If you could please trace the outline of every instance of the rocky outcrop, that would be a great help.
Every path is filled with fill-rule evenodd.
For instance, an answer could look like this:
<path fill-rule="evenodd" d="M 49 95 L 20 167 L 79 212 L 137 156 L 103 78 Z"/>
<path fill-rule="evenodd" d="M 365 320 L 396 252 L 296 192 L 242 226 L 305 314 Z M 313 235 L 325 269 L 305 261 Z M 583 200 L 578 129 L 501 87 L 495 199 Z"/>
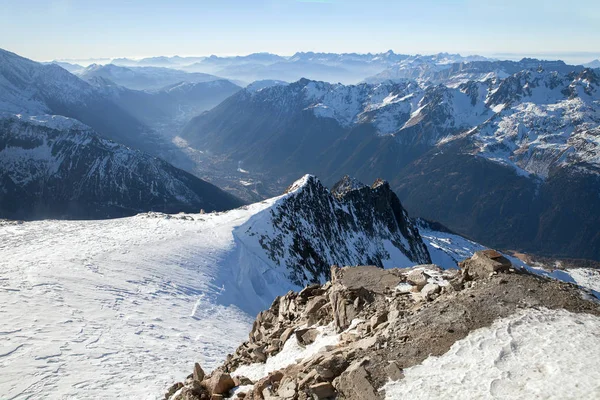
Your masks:
<path fill-rule="evenodd" d="M 461 264 L 461 270 L 443 270 L 432 264 L 403 269 L 382 269 L 371 266 L 351 267 L 331 267 L 331 280 L 323 285 L 310 285 L 298 293 L 290 292 L 274 301 L 271 307 L 258 315 L 248 338 L 214 373 L 200 381 L 191 375 L 186 382 L 173 385 L 165 398 L 175 400 L 203 398 L 217 398 L 221 395 L 247 399 L 372 399 L 383 398 L 382 386 L 390 380 L 402 380 L 404 369 L 422 363 L 429 355 L 438 356 L 446 353 L 455 342 L 465 337 L 473 330 L 491 325 L 494 320 L 514 314 L 519 309 L 543 306 L 552 309 L 563 309 L 600 315 L 600 305 L 583 299 L 580 290 L 573 285 L 532 275 L 513 267 L 502 255 L 492 250 L 479 252 Z M 207 383 L 226 379 L 230 383 L 217 391 Z M 232 388 L 228 376 L 238 385 Z M 222 392 L 227 387 L 232 391 Z"/>

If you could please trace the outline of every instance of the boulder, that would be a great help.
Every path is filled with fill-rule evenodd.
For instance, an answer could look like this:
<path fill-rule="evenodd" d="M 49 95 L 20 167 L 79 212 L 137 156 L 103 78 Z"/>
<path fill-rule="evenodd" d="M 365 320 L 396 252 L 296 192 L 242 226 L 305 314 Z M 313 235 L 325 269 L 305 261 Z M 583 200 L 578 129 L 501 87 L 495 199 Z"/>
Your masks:
<path fill-rule="evenodd" d="M 360 310 L 360 305 L 368 304 L 372 301 L 372 297 L 366 289 L 360 288 L 351 290 L 345 289 L 340 286 L 335 287 L 329 294 L 330 303 L 332 310 L 333 320 L 337 331 L 341 332 L 350 326 L 352 320 L 356 317 Z"/>
<path fill-rule="evenodd" d="M 428 279 L 431 277 L 422 270 L 415 270 L 410 272 L 407 276 L 407 280 L 411 283 L 415 285 L 416 285 L 419 290 L 425 286 L 428 282 Z"/>
<path fill-rule="evenodd" d="M 348 368 L 349 364 L 345 357 L 340 354 L 335 354 L 325 358 L 318 363 L 314 368 L 322 379 L 330 381 L 344 372 Z"/>
<path fill-rule="evenodd" d="M 319 297 L 314 297 L 308 301 L 308 302 L 304 311 L 305 315 L 309 316 L 315 313 L 323 306 L 327 303 L 327 299 L 326 298 L 322 296 L 317 296 Z"/>
<path fill-rule="evenodd" d="M 207 387 L 201 382 L 194 379 L 188 387 L 191 391 L 193 393 L 197 395 L 201 396 L 205 394 L 207 395 L 210 394 Z"/>
<path fill-rule="evenodd" d="M 320 400 L 332 398 L 335 398 L 336 394 L 335 389 L 331 383 L 327 382 L 320 383 L 314 384 L 309 387 L 310 391 L 316 399 Z"/>
<path fill-rule="evenodd" d="M 313 343 L 316 339 L 319 333 L 317 329 L 300 329 L 295 332 L 296 338 L 298 342 L 301 346 L 307 346 Z"/>
<path fill-rule="evenodd" d="M 393 381 L 397 381 L 405 377 L 403 371 L 394 360 L 385 367 L 385 371 L 389 378 Z"/>
<path fill-rule="evenodd" d="M 256 348 L 252 350 L 253 357 L 257 362 L 262 363 L 266 362 L 267 358 L 263 350 L 264 349 L 264 345 L 263 345 Z"/>
<path fill-rule="evenodd" d="M 171 398 L 174 394 L 184 386 L 182 382 L 178 382 L 170 387 L 166 393 L 164 398 L 167 400 Z"/>
<path fill-rule="evenodd" d="M 206 388 L 200 386 L 197 388 L 190 388 L 186 387 L 182 388 L 178 396 L 174 396 L 173 400 L 210 400 L 210 394 Z"/>
<path fill-rule="evenodd" d="M 234 376 L 233 379 L 235 386 L 239 386 L 252 385 L 253 383 L 250 379 L 244 376 Z"/>
<path fill-rule="evenodd" d="M 311 284 L 300 291 L 298 295 L 301 299 L 306 300 L 310 298 L 310 297 L 317 296 L 323 294 L 324 290 L 321 286 L 320 284 Z"/>
<path fill-rule="evenodd" d="M 294 328 L 292 327 L 287 327 L 289 328 L 285 329 L 283 333 L 281 334 L 280 339 L 282 345 L 282 347 L 285 343 L 294 332 Z"/>
<path fill-rule="evenodd" d="M 508 272 L 512 266 L 511 262 L 500 253 L 494 250 L 484 250 L 476 252 L 471 258 L 459 263 L 459 267 L 461 268 L 463 275 L 466 279 L 483 279 L 487 278 L 491 275 L 497 273 Z"/>
<path fill-rule="evenodd" d="M 356 400 L 371 400 L 379 398 L 378 394 L 368 378 L 369 376 L 367 372 L 360 362 L 356 362 L 341 375 L 337 381 L 337 391 L 343 394 L 344 398 Z"/>
<path fill-rule="evenodd" d="M 210 378 L 206 379 L 202 382 L 205 387 L 209 390 L 211 394 L 227 394 L 230 390 L 236 386 L 234 381 L 229 374 L 218 370 L 216 370 L 211 374 Z"/>
<path fill-rule="evenodd" d="M 265 393 L 269 387 L 276 383 L 280 382 L 283 378 L 284 374 L 280 371 L 275 371 L 270 374 L 266 377 L 259 380 L 254 386 L 252 393 L 252 397 L 255 399 L 260 399 L 265 398 Z M 273 395 L 269 392 L 266 393 L 271 397 Z"/>
<path fill-rule="evenodd" d="M 371 329 L 375 328 L 379 325 L 387 321 L 388 318 L 387 313 L 381 313 L 371 317 L 370 321 L 370 325 Z"/>
<path fill-rule="evenodd" d="M 296 309 L 296 304 L 294 300 L 296 296 L 293 291 L 289 291 L 285 296 L 281 297 L 279 301 L 278 314 L 278 320 L 281 322 L 293 319 L 295 315 Z"/>
<path fill-rule="evenodd" d="M 298 386 L 296 381 L 290 377 L 285 377 L 281 382 L 277 391 L 278 396 L 284 399 L 293 399 L 296 395 Z"/>
<path fill-rule="evenodd" d="M 439 285 L 434 283 L 427 283 L 421 290 L 421 294 L 425 300 L 431 300 L 439 293 L 440 293 L 441 289 Z"/>

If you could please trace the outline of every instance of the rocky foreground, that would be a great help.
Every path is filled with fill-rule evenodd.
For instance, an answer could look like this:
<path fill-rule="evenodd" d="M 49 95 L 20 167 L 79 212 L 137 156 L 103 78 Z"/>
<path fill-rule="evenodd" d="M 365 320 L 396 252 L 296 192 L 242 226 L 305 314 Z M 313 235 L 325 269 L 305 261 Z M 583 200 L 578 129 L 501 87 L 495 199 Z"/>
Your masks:
<path fill-rule="evenodd" d="M 533 275 L 513 267 L 508 259 L 493 250 L 484 250 L 460 264 L 460 270 L 443 270 L 435 265 L 422 265 L 407 269 L 382 269 L 371 266 L 331 268 L 331 281 L 323 285 L 310 285 L 298 293 L 290 292 L 274 301 L 271 307 L 258 315 L 248 338 L 221 366 L 207 376 L 197 363 L 193 372 L 185 381 L 173 385 L 164 397 L 171 400 L 236 398 L 241 399 L 376 399 L 386 397 L 385 383 L 404 380 L 404 370 L 420 364 L 430 356 L 440 356 L 448 352 L 452 345 L 476 329 L 490 326 L 497 320 L 525 310 L 565 310 L 572 313 L 600 316 L 600 305 L 574 285 Z"/>

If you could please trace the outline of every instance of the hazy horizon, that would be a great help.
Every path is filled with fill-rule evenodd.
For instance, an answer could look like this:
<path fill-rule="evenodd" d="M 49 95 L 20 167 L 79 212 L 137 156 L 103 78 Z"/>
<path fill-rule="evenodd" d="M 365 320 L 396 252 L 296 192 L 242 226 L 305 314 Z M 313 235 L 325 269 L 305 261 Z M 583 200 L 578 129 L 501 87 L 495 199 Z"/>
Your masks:
<path fill-rule="evenodd" d="M 517 61 L 523 58 L 534 58 L 542 60 L 561 60 L 569 64 L 584 64 L 595 60 L 600 59 L 600 52 L 547 53 L 471 53 L 459 52 L 455 53 L 443 51 L 432 53 L 409 53 L 392 50 L 395 54 L 416 55 L 430 55 L 442 53 L 459 54 L 462 56 L 481 56 L 493 59 Z M 225 54 L 216 52 L 208 54 L 156 54 L 136 56 L 93 57 L 91 58 L 59 58 L 39 59 L 28 57 L 35 61 L 42 62 L 65 62 L 87 66 L 95 63 L 100 64 L 106 64 L 116 59 L 128 59 L 138 61 L 144 59 L 156 57 L 208 57 L 212 56 L 227 57 L 246 56 L 252 54 L 266 53 L 278 55 L 284 57 L 290 57 L 297 53 L 310 52 L 311 50 L 306 51 L 298 50 L 298 51 L 286 54 L 261 51 L 234 54 L 230 53 Z M 314 52 L 317 53 L 331 53 L 340 54 L 345 53 L 368 54 L 385 53 L 385 51 L 379 52 L 332 52 Z M 16 51 L 9 49 L 5 49 L 21 56 L 26 56 Z"/>
<path fill-rule="evenodd" d="M 590 0 L 569 4 L 563 2 L 534 0 L 524 1 L 509 0 L 500 4 L 463 0 L 447 2 L 428 0 L 417 3 L 404 1 L 390 3 L 383 0 L 373 0 L 368 3 L 356 0 L 269 0 L 179 1 L 166 4 L 157 0 L 124 2 L 115 0 L 78 2 L 71 0 L 24 0 L 5 5 L 0 20 L 0 47 L 38 61 L 99 59 L 138 58 L 176 54 L 181 56 L 240 55 L 261 52 L 290 55 L 298 51 L 345 53 L 380 53 L 391 49 L 398 54 L 432 54 L 443 52 L 511 59 L 527 56 L 550 59 L 560 59 L 572 63 L 585 63 L 600 57 L 600 49 L 590 48 L 591 44 L 600 43 L 600 4 Z"/>

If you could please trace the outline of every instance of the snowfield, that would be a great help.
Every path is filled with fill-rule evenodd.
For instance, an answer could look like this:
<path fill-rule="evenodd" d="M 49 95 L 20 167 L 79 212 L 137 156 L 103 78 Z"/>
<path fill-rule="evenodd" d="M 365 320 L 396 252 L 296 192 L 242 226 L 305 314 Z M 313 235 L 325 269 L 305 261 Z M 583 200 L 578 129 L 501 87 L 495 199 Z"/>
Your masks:
<path fill-rule="evenodd" d="M 254 295 L 246 299 L 244 287 L 229 297 L 241 249 L 236 245 L 232 231 L 254 214 L 272 204 L 273 200 L 226 213 L 188 216 L 191 220 L 152 214 L 114 220 L 94 221 L 44 221 L 15 224 L 4 223 L 0 228 L 0 312 L 2 322 L 0 330 L 0 397 L 4 399 L 49 398 L 124 398 L 151 399 L 160 398 L 170 384 L 183 378 L 196 360 L 210 370 L 247 337 L 254 316 L 250 312 L 267 307 L 249 288 L 246 292 Z M 228 302 L 232 299 L 243 306 L 245 311 Z"/>
<path fill-rule="evenodd" d="M 404 370 L 405 378 L 397 382 L 390 382 L 382 388 L 385 392 L 387 400 L 404 399 L 448 399 L 452 398 L 477 399 L 590 399 L 600 396 L 600 359 L 589 353 L 600 348 L 600 318 L 587 314 L 577 314 L 562 310 L 530 310 L 496 321 L 492 326 L 473 331 L 465 338 L 455 343 L 447 353 L 439 357 L 430 357 L 421 364 Z"/>

